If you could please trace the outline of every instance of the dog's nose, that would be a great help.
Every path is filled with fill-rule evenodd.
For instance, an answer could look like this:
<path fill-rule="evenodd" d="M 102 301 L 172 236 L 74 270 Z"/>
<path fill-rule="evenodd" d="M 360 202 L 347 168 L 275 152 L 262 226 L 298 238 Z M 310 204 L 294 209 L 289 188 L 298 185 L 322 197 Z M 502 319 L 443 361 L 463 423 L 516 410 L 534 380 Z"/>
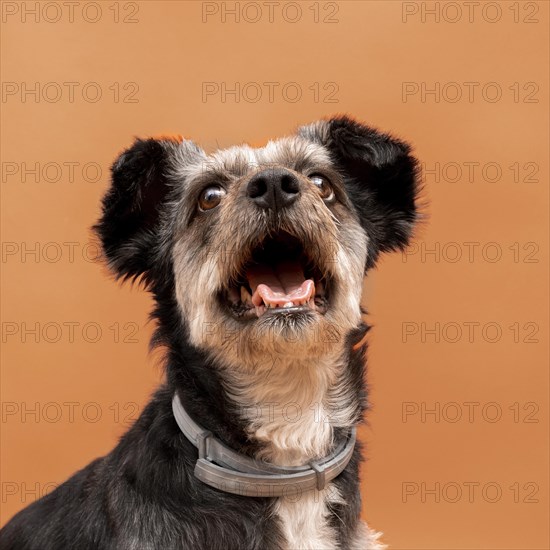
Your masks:
<path fill-rule="evenodd" d="M 294 202 L 299 196 L 300 192 L 300 183 L 298 177 L 288 170 L 277 168 L 272 168 L 262 171 L 253 176 L 249 182 L 247 188 L 247 195 L 253 202 L 262 208 L 276 211 L 288 206 Z"/>

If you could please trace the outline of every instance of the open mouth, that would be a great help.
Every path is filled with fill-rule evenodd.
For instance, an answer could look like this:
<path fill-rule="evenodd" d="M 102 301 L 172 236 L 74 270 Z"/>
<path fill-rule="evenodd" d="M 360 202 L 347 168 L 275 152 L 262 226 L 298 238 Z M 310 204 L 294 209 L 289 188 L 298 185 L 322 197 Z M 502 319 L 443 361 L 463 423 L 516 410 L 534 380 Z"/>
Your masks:
<path fill-rule="evenodd" d="M 297 314 L 311 312 L 327 313 L 330 282 L 326 273 L 316 263 L 301 242 L 286 232 L 266 239 L 252 251 L 251 256 L 245 263 L 238 279 L 230 283 L 228 289 L 220 296 L 235 316 L 246 318 L 258 318 L 268 314 Z"/>

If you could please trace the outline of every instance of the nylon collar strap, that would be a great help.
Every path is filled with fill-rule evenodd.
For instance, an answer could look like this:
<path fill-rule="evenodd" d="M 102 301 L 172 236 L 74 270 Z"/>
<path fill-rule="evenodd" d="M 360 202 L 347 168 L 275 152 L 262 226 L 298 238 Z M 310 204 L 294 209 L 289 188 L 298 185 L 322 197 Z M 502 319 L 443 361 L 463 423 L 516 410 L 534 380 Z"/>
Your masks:
<path fill-rule="evenodd" d="M 234 451 L 219 440 L 210 432 L 205 430 L 187 414 L 176 392 L 172 401 L 172 408 L 175 419 L 180 429 L 187 438 L 198 450 L 199 457 L 195 466 L 194 473 L 197 478 L 208 485 L 222 491 L 243 496 L 258 497 L 275 497 L 284 496 L 292 498 L 312 489 L 321 490 L 344 470 L 351 458 L 356 442 L 356 430 L 354 426 L 330 454 L 323 458 L 303 466 L 291 467 L 282 467 L 254 459 Z"/>

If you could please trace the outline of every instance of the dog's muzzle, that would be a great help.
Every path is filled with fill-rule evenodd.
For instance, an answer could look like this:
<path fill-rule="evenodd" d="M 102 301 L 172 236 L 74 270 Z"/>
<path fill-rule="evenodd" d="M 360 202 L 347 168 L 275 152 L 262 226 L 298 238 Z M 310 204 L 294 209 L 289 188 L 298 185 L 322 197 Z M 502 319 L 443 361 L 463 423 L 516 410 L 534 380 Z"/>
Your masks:
<path fill-rule="evenodd" d="M 251 250 L 250 254 L 236 270 L 244 274 L 232 277 L 226 289 L 222 294 L 222 302 L 229 306 L 231 312 L 236 316 L 244 319 L 259 318 L 267 314 L 285 314 L 289 315 L 306 312 L 323 314 L 328 310 L 332 280 L 323 262 L 319 262 L 319 255 L 295 236 L 283 231 L 274 235 L 268 235 Z"/>
<path fill-rule="evenodd" d="M 190 442 L 198 449 L 199 455 L 194 472 L 197 478 L 208 485 L 222 491 L 243 496 L 260 497 L 293 497 L 313 489 L 321 490 L 344 470 L 351 458 L 356 442 L 356 427 L 351 428 L 342 440 L 330 454 L 323 458 L 303 466 L 291 467 L 282 467 L 254 459 L 234 451 L 221 442 L 210 432 L 205 430 L 189 417 L 176 392 L 172 401 L 172 408 L 175 419 L 180 429 Z"/>

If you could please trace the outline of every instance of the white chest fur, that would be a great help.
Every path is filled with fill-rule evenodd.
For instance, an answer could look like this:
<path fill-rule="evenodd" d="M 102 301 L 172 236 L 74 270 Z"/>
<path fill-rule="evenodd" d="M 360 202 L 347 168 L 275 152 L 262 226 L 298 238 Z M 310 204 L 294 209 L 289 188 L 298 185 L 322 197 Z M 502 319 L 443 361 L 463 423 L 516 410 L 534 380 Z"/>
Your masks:
<path fill-rule="evenodd" d="M 256 370 L 256 376 L 248 375 L 239 380 L 233 375 L 228 390 L 234 401 L 241 404 L 243 416 L 247 419 L 249 435 L 265 446 L 257 457 L 279 465 L 293 466 L 305 464 L 328 454 L 333 444 L 333 431 L 336 426 L 351 427 L 356 421 L 356 409 L 350 401 L 349 391 L 340 377 L 342 365 L 333 359 L 325 364 L 296 361 L 280 364 L 268 371 L 261 368 Z M 285 550 L 325 550 L 338 548 L 335 531 L 330 522 L 331 511 L 330 504 L 345 503 L 334 484 L 328 484 L 323 491 L 312 490 L 301 494 L 294 494 L 279 498 L 275 508 L 287 543 Z"/>
<path fill-rule="evenodd" d="M 329 500 L 334 502 L 341 498 L 333 484 L 329 484 L 323 491 L 313 490 L 293 498 L 283 497 L 278 500 L 276 509 L 287 543 L 285 550 L 333 550 L 337 548 L 335 533 L 329 522 L 330 511 L 329 506 Z"/>

